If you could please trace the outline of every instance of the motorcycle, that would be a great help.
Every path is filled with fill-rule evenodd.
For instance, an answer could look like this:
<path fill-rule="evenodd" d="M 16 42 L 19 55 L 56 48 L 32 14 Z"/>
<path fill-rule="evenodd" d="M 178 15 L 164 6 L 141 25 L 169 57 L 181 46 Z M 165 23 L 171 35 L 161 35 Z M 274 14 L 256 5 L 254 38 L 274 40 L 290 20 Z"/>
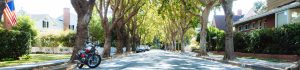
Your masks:
<path fill-rule="evenodd" d="M 96 50 L 97 47 L 101 47 L 100 46 L 99 44 L 94 44 L 91 42 L 87 41 L 86 43 L 85 41 L 85 46 L 82 50 L 78 50 L 80 51 L 75 55 L 77 56 L 77 60 L 75 60 L 77 63 L 76 67 L 77 66 L 78 68 L 82 68 L 85 64 L 86 65 L 90 68 L 95 68 L 99 66 L 101 62 L 101 57 L 99 53 L 97 52 L 100 52 Z"/>

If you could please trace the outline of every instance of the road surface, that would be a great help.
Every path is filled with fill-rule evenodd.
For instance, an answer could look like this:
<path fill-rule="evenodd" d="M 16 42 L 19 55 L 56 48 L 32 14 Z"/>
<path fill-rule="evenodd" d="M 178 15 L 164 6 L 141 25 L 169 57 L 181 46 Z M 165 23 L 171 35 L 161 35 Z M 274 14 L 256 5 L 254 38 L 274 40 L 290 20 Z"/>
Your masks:
<path fill-rule="evenodd" d="M 213 61 L 203 59 L 195 57 L 185 55 L 177 53 L 169 52 L 161 50 L 153 50 L 145 52 L 142 53 L 132 54 L 125 57 L 111 59 L 103 61 L 102 62 L 99 67 L 95 68 L 95 70 L 244 70 L 247 68 L 242 68 L 240 67 Z"/>

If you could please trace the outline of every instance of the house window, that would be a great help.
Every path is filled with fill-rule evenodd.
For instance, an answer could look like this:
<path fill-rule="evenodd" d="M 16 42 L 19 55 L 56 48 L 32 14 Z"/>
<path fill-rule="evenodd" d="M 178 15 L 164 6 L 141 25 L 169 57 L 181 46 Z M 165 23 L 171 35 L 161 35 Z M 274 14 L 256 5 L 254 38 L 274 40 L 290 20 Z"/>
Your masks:
<path fill-rule="evenodd" d="M 267 19 L 263 19 L 260 24 L 260 29 L 264 28 L 266 23 L 267 23 Z"/>
<path fill-rule="evenodd" d="M 242 25 L 241 28 L 242 31 L 244 31 L 246 27 L 245 25 Z"/>
<path fill-rule="evenodd" d="M 252 24 L 254 23 L 251 23 L 248 25 L 249 27 L 250 30 L 252 28 Z"/>
<path fill-rule="evenodd" d="M 49 28 L 49 22 L 48 20 L 46 26 L 47 24 L 47 28 Z"/>
<path fill-rule="evenodd" d="M 238 30 L 239 28 L 239 31 L 242 31 L 242 26 L 239 26 Z"/>
<path fill-rule="evenodd" d="M 256 29 L 261 29 L 261 27 L 262 21 L 260 19 L 256 25 Z"/>
<path fill-rule="evenodd" d="M 246 31 L 248 28 L 249 30 L 249 25 L 247 23 L 245 26 Z"/>
<path fill-rule="evenodd" d="M 44 20 L 43 19 L 42 24 L 43 28 L 49 28 L 49 22 Z"/>
<path fill-rule="evenodd" d="M 73 25 L 69 25 L 69 29 L 74 30 L 75 30 L 75 26 Z"/>
<path fill-rule="evenodd" d="M 288 11 L 284 11 L 276 13 L 276 25 L 275 23 L 276 27 L 280 27 L 286 24 L 288 24 Z"/>
<path fill-rule="evenodd" d="M 256 23 L 253 23 L 252 25 L 252 29 L 256 29 L 256 25 L 255 27 Z"/>

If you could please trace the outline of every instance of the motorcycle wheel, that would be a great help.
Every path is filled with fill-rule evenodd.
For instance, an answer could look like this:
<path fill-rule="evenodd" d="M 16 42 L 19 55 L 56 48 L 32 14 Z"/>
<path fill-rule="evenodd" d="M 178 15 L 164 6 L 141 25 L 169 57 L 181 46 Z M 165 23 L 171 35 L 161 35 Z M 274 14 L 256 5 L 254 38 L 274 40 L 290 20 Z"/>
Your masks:
<path fill-rule="evenodd" d="M 99 55 L 92 55 L 94 56 L 90 56 L 89 55 L 87 64 L 89 68 L 95 68 L 99 66 L 101 62 L 101 56 Z"/>

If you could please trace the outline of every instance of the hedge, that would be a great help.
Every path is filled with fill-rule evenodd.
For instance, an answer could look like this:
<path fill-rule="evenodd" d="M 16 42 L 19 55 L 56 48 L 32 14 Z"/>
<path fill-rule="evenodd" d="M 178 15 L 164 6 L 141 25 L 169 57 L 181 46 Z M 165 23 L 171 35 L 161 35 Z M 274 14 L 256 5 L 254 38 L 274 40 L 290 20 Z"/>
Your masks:
<path fill-rule="evenodd" d="M 39 39 L 36 41 L 38 41 L 37 45 L 38 44 L 37 46 L 46 47 L 56 47 L 60 46 L 69 47 L 73 47 L 75 42 L 75 33 L 73 32 L 69 32 L 65 34 L 61 34 L 57 35 L 51 34 L 43 36 L 40 36 L 36 39 Z"/>
<path fill-rule="evenodd" d="M 19 59 L 17 58 L 23 55 L 28 54 L 30 47 L 31 39 L 31 34 L 27 32 L 16 31 L 12 30 L 8 30 L 0 29 L 0 56 L 1 54 L 0 58 L 1 60 L 4 59 L 11 59 L 9 58 L 15 59 Z"/>
<path fill-rule="evenodd" d="M 290 25 L 285 25 L 281 27 L 277 28 L 265 29 L 260 29 L 249 32 L 236 32 L 234 35 L 234 48 L 236 52 L 250 53 L 254 53 L 273 54 L 285 54 L 296 55 L 300 55 L 300 24 L 288 24 Z M 216 40 L 211 38 L 214 37 L 217 32 L 213 32 L 212 30 L 208 30 L 208 40 L 208 45 L 212 45 L 212 47 L 208 47 L 209 50 L 214 51 L 224 51 L 224 45 L 223 45 L 225 43 L 223 39 L 224 39 L 224 36 L 220 36 L 215 39 L 220 40 L 216 42 L 220 42 L 223 43 L 221 46 L 217 46 L 216 47 L 216 43 L 212 42 L 209 42 L 210 40 L 214 40 L 212 41 Z M 215 48 L 220 48 L 221 47 L 221 49 L 217 49 Z"/>
<path fill-rule="evenodd" d="M 224 45 L 225 39 L 225 34 L 223 30 L 220 30 L 215 27 L 208 27 L 207 31 L 207 35 L 206 39 L 207 43 L 207 50 L 209 51 L 213 51 L 224 50 L 225 43 Z M 199 42 L 200 42 L 200 34 L 197 34 L 197 38 L 196 41 Z"/>

